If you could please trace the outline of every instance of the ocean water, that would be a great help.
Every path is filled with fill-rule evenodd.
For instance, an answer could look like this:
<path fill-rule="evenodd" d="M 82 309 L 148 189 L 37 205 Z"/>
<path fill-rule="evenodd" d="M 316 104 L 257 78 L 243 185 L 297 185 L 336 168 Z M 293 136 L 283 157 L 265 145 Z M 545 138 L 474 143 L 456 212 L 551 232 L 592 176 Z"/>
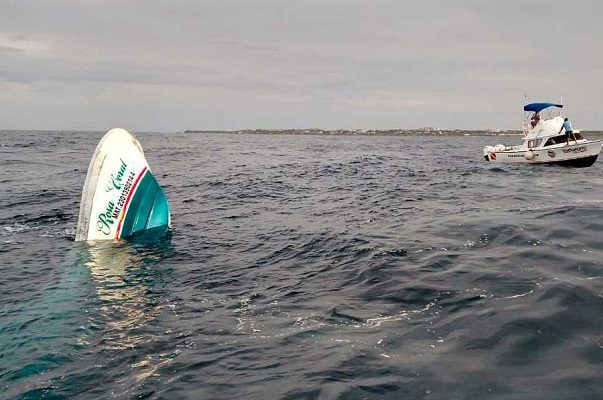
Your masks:
<path fill-rule="evenodd" d="M 587 170 L 562 167 L 488 164 L 481 156 L 483 145 L 518 141 L 510 137 L 412 137 L 314 136 L 136 133 L 171 205 L 173 228 L 166 238 L 153 242 L 74 243 L 80 195 L 89 159 L 103 132 L 2 132 L 0 141 L 0 398 L 236 399 L 603 399 L 603 159 Z"/>

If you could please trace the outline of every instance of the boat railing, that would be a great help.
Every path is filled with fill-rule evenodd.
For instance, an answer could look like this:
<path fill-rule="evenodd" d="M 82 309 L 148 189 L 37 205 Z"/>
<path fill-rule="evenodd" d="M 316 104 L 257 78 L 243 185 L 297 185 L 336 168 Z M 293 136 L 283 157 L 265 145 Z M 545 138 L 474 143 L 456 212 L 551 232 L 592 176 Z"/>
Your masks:
<path fill-rule="evenodd" d="M 525 120 L 524 120 L 522 124 L 522 131 L 524 135 L 525 137 L 532 128 L 531 123 L 532 122 Z"/>

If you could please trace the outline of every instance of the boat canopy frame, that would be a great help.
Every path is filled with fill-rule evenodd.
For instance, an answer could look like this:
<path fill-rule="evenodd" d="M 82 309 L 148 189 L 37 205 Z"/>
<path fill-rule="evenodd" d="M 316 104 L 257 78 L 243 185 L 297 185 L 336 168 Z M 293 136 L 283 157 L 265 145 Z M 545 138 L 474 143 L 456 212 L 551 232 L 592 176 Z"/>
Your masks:
<path fill-rule="evenodd" d="M 548 117 L 544 119 L 551 119 L 554 117 L 561 115 L 561 109 L 563 108 L 563 104 L 554 103 L 546 102 L 540 102 L 536 103 L 531 103 L 524 105 L 523 109 L 524 111 L 524 120 L 528 121 L 530 120 L 529 116 L 541 111 L 548 109 L 547 116 Z M 553 110 L 557 109 L 556 115 L 553 115 Z"/>
<path fill-rule="evenodd" d="M 546 109 L 547 113 L 545 120 L 549 120 L 561 115 L 561 109 L 563 108 L 563 104 L 558 103 L 544 102 L 538 102 L 534 103 L 529 103 L 523 106 L 524 114 L 524 120 L 522 126 L 522 130 L 525 136 L 533 127 L 531 124 L 531 116 L 538 112 L 539 113 Z M 553 110 L 558 110 L 555 116 Z"/>

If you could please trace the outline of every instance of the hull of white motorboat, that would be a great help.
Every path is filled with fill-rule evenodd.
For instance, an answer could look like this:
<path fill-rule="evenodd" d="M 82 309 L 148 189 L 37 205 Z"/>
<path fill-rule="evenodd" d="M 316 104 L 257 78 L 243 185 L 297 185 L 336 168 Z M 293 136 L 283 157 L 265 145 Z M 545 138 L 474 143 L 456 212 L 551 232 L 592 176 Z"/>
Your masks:
<path fill-rule="evenodd" d="M 603 146 L 603 139 L 596 141 L 583 141 L 568 145 L 563 144 L 542 149 L 522 150 L 515 148 L 503 151 L 494 151 L 484 155 L 486 161 L 501 163 L 552 164 L 556 164 L 577 167 L 588 167 L 594 164 Z"/>

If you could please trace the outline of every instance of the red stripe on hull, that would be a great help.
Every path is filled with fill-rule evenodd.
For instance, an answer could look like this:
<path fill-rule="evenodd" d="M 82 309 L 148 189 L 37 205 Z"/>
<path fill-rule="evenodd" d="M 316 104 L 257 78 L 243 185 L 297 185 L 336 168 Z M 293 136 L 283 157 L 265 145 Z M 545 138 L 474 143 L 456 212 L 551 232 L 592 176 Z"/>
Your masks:
<path fill-rule="evenodd" d="M 129 193 L 123 208 L 121 217 L 118 225 L 116 234 L 115 239 L 118 239 L 121 233 L 122 228 L 122 224 L 124 219 L 133 194 L 135 191 L 141 179 L 147 171 L 147 167 L 144 167 L 134 183 Z"/>

